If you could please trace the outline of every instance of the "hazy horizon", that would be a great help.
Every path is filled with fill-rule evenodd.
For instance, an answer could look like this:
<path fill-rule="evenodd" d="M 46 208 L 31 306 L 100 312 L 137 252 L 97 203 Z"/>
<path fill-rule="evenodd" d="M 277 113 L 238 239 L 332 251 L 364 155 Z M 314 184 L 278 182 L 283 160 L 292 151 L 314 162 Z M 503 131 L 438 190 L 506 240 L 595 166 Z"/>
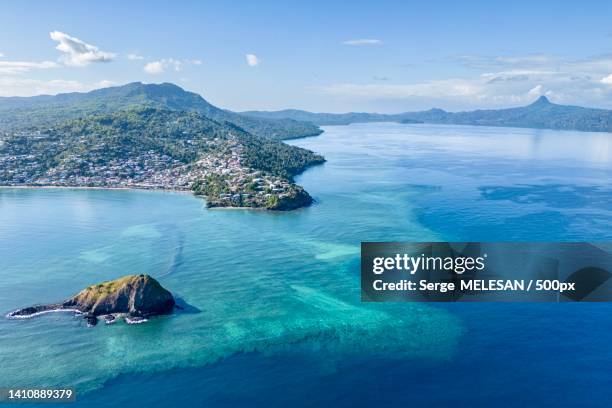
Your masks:
<path fill-rule="evenodd" d="M 25 98 L 41 96 L 55 96 L 63 94 L 79 93 L 83 94 L 102 89 L 125 86 L 134 83 L 141 83 L 145 85 L 161 85 L 168 83 L 179 87 L 185 91 L 195 93 L 199 95 L 208 102 L 217 107 L 223 109 L 230 109 L 219 105 L 210 100 L 205 96 L 180 85 L 169 82 L 150 82 L 137 81 L 133 82 L 97 88 L 87 91 L 60 92 L 53 94 L 41 94 L 29 96 L 21 96 L 17 95 L 11 96 L 0 96 L 0 99 L 5 98 Z M 336 114 L 351 113 L 362 113 L 385 114 L 399 114 L 409 112 L 408 110 L 392 112 L 362 111 L 351 110 L 334 112 L 328 111 L 310 111 L 298 108 L 286 107 L 274 111 L 295 110 L 300 110 L 313 113 L 332 113 Z M 536 96 L 533 100 L 523 104 L 504 107 L 495 107 L 489 109 L 500 109 L 517 107 L 521 107 L 535 102 L 543 97 L 547 98 L 552 103 L 557 103 L 544 95 L 540 96 Z M 262 111 L 263 112 L 274 112 L 273 110 L 253 109 L 237 111 L 236 112 Z M 475 110 L 479 108 L 474 109 L 456 110 L 445 110 L 449 112 L 458 112 Z M 417 111 L 435 109 L 441 109 L 436 106 L 432 106 L 428 108 Z M 595 106 L 584 106 L 590 108 L 600 108 Z M 489 108 L 480 108 L 484 110 Z"/>

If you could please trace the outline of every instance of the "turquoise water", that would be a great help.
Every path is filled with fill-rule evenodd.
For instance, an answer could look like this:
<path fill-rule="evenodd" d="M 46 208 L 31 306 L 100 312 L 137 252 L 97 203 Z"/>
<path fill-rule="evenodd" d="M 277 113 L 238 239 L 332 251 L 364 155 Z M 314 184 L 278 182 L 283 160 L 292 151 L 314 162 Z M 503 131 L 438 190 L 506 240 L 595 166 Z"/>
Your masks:
<path fill-rule="evenodd" d="M 360 304 L 359 299 L 359 245 L 361 241 L 477 240 L 514 241 L 612 241 L 612 137 L 608 134 L 456 126 L 363 124 L 327 128 L 323 135 L 291 142 L 324 154 L 329 162 L 306 171 L 298 180 L 318 201 L 313 207 L 289 213 L 234 210 L 207 210 L 200 199 L 180 193 L 86 190 L 0 189 L 0 313 L 31 304 L 58 301 L 95 282 L 134 273 L 148 273 L 200 312 L 158 318 L 138 327 L 120 324 L 90 328 L 69 315 L 55 314 L 25 321 L 0 319 L 0 386 L 69 386 L 77 388 L 79 406 L 105 406 L 110 403 L 199 406 L 403 405 L 424 406 L 458 404 L 517 406 L 534 401 L 551 406 L 583 404 L 588 389 L 588 406 L 606 406 L 610 383 L 612 307 L 605 305 L 498 305 Z"/>

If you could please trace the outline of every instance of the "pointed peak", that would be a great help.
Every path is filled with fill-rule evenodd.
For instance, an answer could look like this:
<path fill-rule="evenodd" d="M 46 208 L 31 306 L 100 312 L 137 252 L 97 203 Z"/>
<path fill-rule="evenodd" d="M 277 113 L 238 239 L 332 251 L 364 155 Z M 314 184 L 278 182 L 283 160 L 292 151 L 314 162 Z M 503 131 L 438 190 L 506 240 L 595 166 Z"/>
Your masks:
<path fill-rule="evenodd" d="M 547 105 L 552 103 L 550 101 L 546 96 L 542 95 L 534 102 L 530 105 Z"/>

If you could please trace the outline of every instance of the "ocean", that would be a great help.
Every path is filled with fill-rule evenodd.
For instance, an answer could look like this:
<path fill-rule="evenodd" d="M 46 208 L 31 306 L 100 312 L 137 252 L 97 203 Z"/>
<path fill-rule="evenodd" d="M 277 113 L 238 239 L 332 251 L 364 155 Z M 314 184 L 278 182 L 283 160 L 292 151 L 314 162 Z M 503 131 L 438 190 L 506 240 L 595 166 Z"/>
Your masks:
<path fill-rule="evenodd" d="M 360 303 L 359 250 L 361 241 L 612 241 L 612 138 L 610 134 L 524 129 L 415 124 L 375 123 L 328 127 L 322 135 L 288 142 L 323 154 L 328 161 L 305 172 L 296 179 L 317 200 L 313 206 L 288 213 L 241 210 L 206 209 L 203 200 L 188 194 L 146 191 L 45 189 L 0 189 L 0 313 L 29 305 L 63 300 L 90 284 L 130 274 L 149 273 L 190 306 L 191 312 L 155 318 L 145 324 L 86 327 L 83 320 L 58 312 L 23 321 L 0 318 L 0 387 L 74 387 L 78 401 L 65 406 L 104 407 L 111 405 L 236 407 L 241 406 L 412 406 L 564 406 L 606 407 L 612 395 L 612 306 L 608 304 L 496 304 Z"/>

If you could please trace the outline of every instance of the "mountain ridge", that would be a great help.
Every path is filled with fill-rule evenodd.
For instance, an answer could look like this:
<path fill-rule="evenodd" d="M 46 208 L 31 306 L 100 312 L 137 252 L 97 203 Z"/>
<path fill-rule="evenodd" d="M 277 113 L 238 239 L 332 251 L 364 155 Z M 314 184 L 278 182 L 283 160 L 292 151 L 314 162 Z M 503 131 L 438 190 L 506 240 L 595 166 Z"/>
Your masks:
<path fill-rule="evenodd" d="M 290 119 L 282 119 L 274 120 L 249 117 L 214 106 L 197 93 L 187 91 L 172 83 L 146 84 L 139 82 L 133 82 L 124 85 L 102 88 L 87 92 L 75 92 L 52 95 L 43 95 L 28 97 L 0 97 L 0 130 L 14 130 L 29 126 L 44 126 L 68 119 L 73 119 L 89 115 L 109 113 L 137 106 L 145 106 L 180 111 L 195 111 L 221 123 L 230 122 L 257 136 L 279 139 L 287 139 L 317 135 L 322 132 L 317 126 Z"/>
<path fill-rule="evenodd" d="M 353 112 L 339 114 L 325 113 L 315 113 L 293 109 L 278 111 L 246 111 L 241 114 L 253 117 L 274 119 L 289 118 L 310 122 L 319 126 L 330 125 L 346 125 L 352 123 L 383 122 L 450 124 L 485 126 L 534 128 L 562 130 L 571 130 L 601 132 L 612 132 L 612 110 L 557 104 L 553 103 L 545 96 L 541 96 L 529 105 L 519 107 L 500 109 L 483 109 L 470 111 L 450 112 L 437 108 L 433 108 L 425 111 L 407 112 L 396 114 Z"/>

